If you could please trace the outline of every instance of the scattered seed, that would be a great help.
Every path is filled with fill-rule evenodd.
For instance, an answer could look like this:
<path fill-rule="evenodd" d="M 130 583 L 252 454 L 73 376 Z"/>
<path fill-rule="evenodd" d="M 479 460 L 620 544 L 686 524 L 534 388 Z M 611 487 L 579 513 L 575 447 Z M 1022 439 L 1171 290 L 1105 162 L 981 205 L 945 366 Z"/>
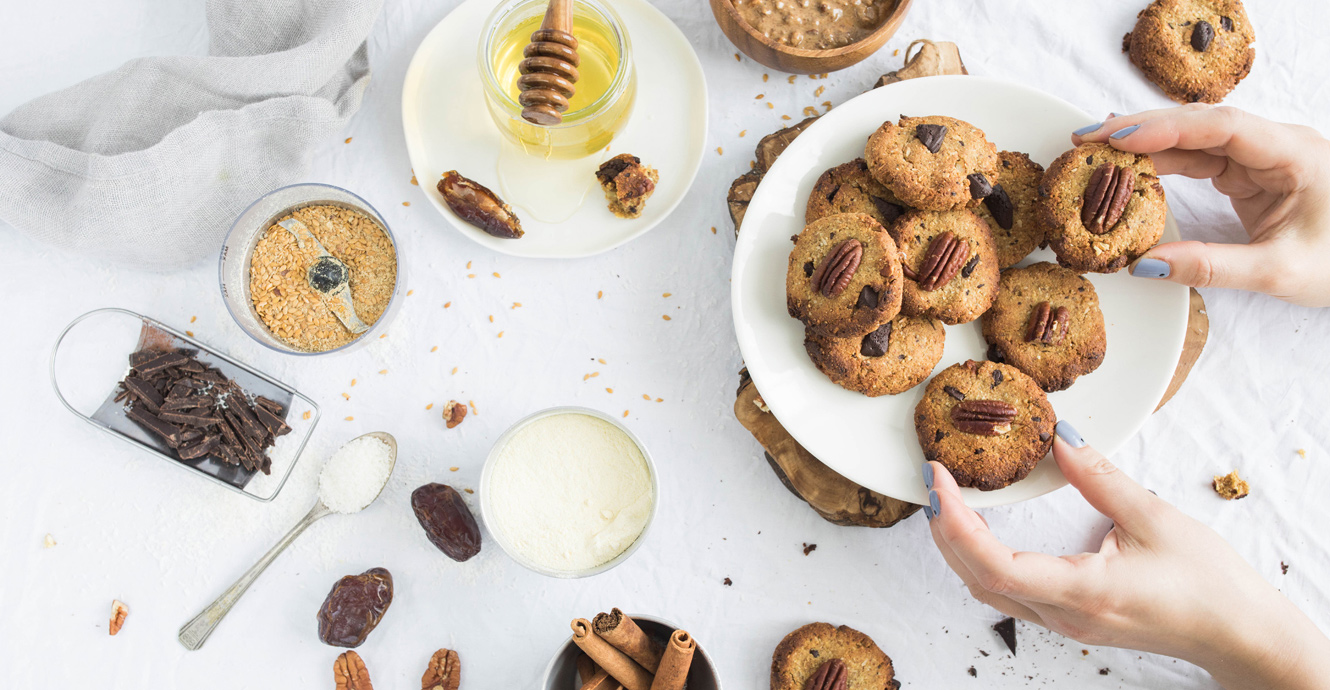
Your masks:
<path fill-rule="evenodd" d="M 345 139 L 344 143 L 347 144 L 351 143 L 352 139 L 352 137 L 349 137 Z"/>
<path fill-rule="evenodd" d="M 428 404 L 425 407 L 426 410 L 430 410 L 433 408 L 434 404 L 432 403 Z"/>
<path fill-rule="evenodd" d="M 782 115 L 781 118 L 783 120 L 791 120 L 792 118 L 788 115 Z"/>
<path fill-rule="evenodd" d="M 459 471 L 460 468 L 455 466 L 454 467 L 450 467 L 450 471 L 455 472 Z"/>
<path fill-rule="evenodd" d="M 734 55 L 737 62 L 741 62 L 741 58 L 739 53 L 736 52 Z"/>
<path fill-rule="evenodd" d="M 656 397 L 655 402 L 659 403 L 663 402 L 663 398 L 657 398 Z"/>
<path fill-rule="evenodd" d="M 647 394 L 643 394 L 643 399 L 649 401 L 651 400 L 651 397 Z"/>
<path fill-rule="evenodd" d="M 745 130 L 741 130 L 740 134 L 739 132 L 739 137 L 742 138 L 746 135 L 746 128 Z"/>
<path fill-rule="evenodd" d="M 53 547 L 57 545 L 56 539 L 49 533 L 45 535 L 43 542 L 44 548 L 49 548 Z"/>
<path fill-rule="evenodd" d="M 769 74 L 765 73 L 762 76 L 762 78 L 763 82 L 767 82 L 769 78 Z"/>
<path fill-rule="evenodd" d="M 197 319 L 197 316 L 191 316 L 190 323 L 194 323 Z"/>
<path fill-rule="evenodd" d="M 312 411 L 305 411 L 302 416 L 302 419 L 306 420 L 310 419 L 312 415 Z"/>
<path fill-rule="evenodd" d="M 606 360 L 603 358 L 598 358 L 597 361 L 602 364 L 607 364 Z"/>
<path fill-rule="evenodd" d="M 414 291 L 413 289 L 409 290 L 408 290 L 406 294 L 408 296 L 412 295 Z"/>
<path fill-rule="evenodd" d="M 412 204 L 408 201 L 405 201 L 401 203 L 404 207 L 408 207 Z"/>
<path fill-rule="evenodd" d="M 599 299 L 603 298 L 603 291 L 598 291 L 597 294 L 597 299 Z"/>
<path fill-rule="evenodd" d="M 671 319 L 671 317 L 667 315 L 664 315 L 662 316 L 663 320 L 670 321 Z"/>
<path fill-rule="evenodd" d="M 472 265 L 472 261 L 468 261 L 466 265 L 467 270 L 471 269 Z"/>
<path fill-rule="evenodd" d="M 501 277 L 500 273 L 497 272 L 493 272 L 492 274 L 494 278 L 499 278 Z"/>
<path fill-rule="evenodd" d="M 468 274 L 466 278 L 473 279 L 476 277 L 476 274 Z"/>
<path fill-rule="evenodd" d="M 765 98 L 765 94 L 758 94 L 755 98 L 755 100 L 761 100 Z"/>
<path fill-rule="evenodd" d="M 613 393 L 613 389 L 609 387 L 608 387 L 604 389 L 606 390 L 606 392 L 611 394 Z"/>
<path fill-rule="evenodd" d="M 1306 458 L 1307 456 L 1307 451 L 1304 449 L 1297 449 L 1297 454 L 1302 458 Z"/>
<path fill-rule="evenodd" d="M 894 57 L 899 55 L 900 51 L 900 49 L 895 49 L 892 54 L 893 56 Z"/>
<path fill-rule="evenodd" d="M 438 350 L 438 346 L 433 346 L 430 351 L 431 353 L 436 351 Z"/>
<path fill-rule="evenodd" d="M 478 416 L 478 411 L 475 404 L 473 400 L 467 401 L 471 409 L 473 414 Z"/>
<path fill-rule="evenodd" d="M 767 102 L 766 106 L 767 105 L 769 109 L 774 109 L 774 104 L 770 102 Z"/>
<path fill-rule="evenodd" d="M 457 373 L 458 373 L 459 369 L 458 367 L 454 367 L 451 371 L 451 374 L 454 375 Z"/>
<path fill-rule="evenodd" d="M 357 381 L 357 379 L 353 378 L 350 383 L 350 386 L 354 387 L 356 385 Z"/>
<path fill-rule="evenodd" d="M 797 75 L 790 75 L 788 79 L 788 83 L 793 84 L 794 84 L 797 78 Z"/>
<path fill-rule="evenodd" d="M 418 180 L 417 179 L 415 175 L 413 174 L 411 178 L 410 182 L 412 185 L 419 186 Z"/>
<path fill-rule="evenodd" d="M 194 336 L 194 333 L 191 331 L 187 330 L 186 333 L 187 336 L 192 337 Z"/>
<path fill-rule="evenodd" d="M 344 391 L 341 395 L 347 400 L 349 401 L 349 394 L 345 392 Z"/>
<path fill-rule="evenodd" d="M 473 494 L 475 493 L 473 489 L 469 488 L 465 488 L 464 491 L 469 494 Z"/>
<path fill-rule="evenodd" d="M 825 86 L 820 85 L 813 93 L 814 97 L 819 97 L 823 94 L 825 90 Z"/>
<path fill-rule="evenodd" d="M 625 418 L 629 416 L 629 410 L 625 410 L 622 416 Z"/>
<path fill-rule="evenodd" d="M 504 334 L 504 331 L 500 331 L 497 335 L 497 338 L 502 338 Z"/>
<path fill-rule="evenodd" d="M 806 117 L 810 117 L 815 116 L 818 114 L 817 110 L 815 106 L 808 106 L 803 109 L 803 115 Z"/>
<path fill-rule="evenodd" d="M 588 380 L 595 377 L 599 376 L 599 372 L 593 372 L 584 375 L 584 381 Z"/>
<path fill-rule="evenodd" d="M 386 338 L 387 334 L 386 332 L 379 336 L 380 339 Z"/>
<path fill-rule="evenodd" d="M 346 418 L 345 416 L 345 421 L 353 421 L 355 417 L 351 416 L 347 416 Z"/>
<path fill-rule="evenodd" d="M 668 292 L 666 292 L 662 294 L 663 299 L 664 298 L 668 298 L 671 297 L 672 293 Z"/>
<path fill-rule="evenodd" d="M 712 234 L 717 234 L 717 229 L 715 226 L 711 226 L 711 230 Z"/>
<path fill-rule="evenodd" d="M 444 307 L 445 309 L 450 307 L 451 305 L 451 301 L 447 301 L 449 302 L 445 302 Z"/>

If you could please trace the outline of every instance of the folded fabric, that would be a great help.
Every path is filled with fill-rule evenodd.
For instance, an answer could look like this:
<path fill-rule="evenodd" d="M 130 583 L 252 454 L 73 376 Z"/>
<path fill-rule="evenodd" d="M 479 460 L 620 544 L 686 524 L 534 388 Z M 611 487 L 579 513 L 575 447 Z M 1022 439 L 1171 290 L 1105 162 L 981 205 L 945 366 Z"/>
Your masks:
<path fill-rule="evenodd" d="M 151 57 L 132 60 L 117 69 L 24 104 L 0 121 L 0 217 L 26 235 L 79 253 L 138 268 L 174 269 L 216 256 L 232 220 L 249 204 L 269 190 L 300 180 L 314 146 L 332 136 L 359 107 L 370 76 L 366 40 L 383 0 L 341 0 L 337 2 L 209 0 L 206 8 L 211 43 L 208 56 Z"/>

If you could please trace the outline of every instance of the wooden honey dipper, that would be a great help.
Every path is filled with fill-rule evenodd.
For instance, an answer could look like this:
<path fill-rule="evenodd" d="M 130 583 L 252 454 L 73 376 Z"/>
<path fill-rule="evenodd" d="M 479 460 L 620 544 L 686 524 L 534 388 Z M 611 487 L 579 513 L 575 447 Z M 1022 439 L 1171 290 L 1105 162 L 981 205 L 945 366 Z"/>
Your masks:
<path fill-rule="evenodd" d="M 579 78 L 578 66 L 580 62 L 577 51 L 578 41 L 572 34 L 573 22 L 573 0 L 551 0 L 540 28 L 530 36 L 531 43 L 524 48 L 524 59 L 518 64 L 521 75 L 518 79 L 519 101 L 523 107 L 522 118 L 543 127 L 562 123 L 562 113 L 569 107 L 569 100 L 575 92 L 574 84 Z"/>

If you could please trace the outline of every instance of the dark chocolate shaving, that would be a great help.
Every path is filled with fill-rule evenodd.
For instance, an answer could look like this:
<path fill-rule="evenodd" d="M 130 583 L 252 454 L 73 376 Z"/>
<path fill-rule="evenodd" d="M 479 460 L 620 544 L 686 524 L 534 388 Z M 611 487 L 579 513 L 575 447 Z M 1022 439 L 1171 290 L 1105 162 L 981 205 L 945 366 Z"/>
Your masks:
<path fill-rule="evenodd" d="M 1009 617 L 1000 621 L 992 626 L 999 635 L 1014 656 L 1016 655 L 1016 639 L 1015 618 Z"/>

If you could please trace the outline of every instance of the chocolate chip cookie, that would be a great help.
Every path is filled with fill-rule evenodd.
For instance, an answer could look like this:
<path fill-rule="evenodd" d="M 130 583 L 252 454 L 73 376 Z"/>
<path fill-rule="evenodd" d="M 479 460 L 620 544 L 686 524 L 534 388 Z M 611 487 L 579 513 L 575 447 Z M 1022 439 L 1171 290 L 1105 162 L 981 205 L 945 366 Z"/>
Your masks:
<path fill-rule="evenodd" d="M 942 323 L 933 318 L 899 315 L 861 338 L 827 338 L 807 329 L 804 344 L 808 355 L 819 370 L 840 386 L 873 397 L 898 394 L 912 388 L 927 379 L 942 356 L 945 342 L 945 331 Z"/>
<path fill-rule="evenodd" d="M 820 672 L 828 676 L 845 675 L 845 685 L 825 684 L 814 687 L 835 687 L 847 690 L 897 690 L 901 684 L 894 680 L 894 671 L 891 659 L 865 634 L 847 626 L 836 627 L 826 623 L 817 622 L 803 626 L 786 635 L 774 651 L 770 675 L 770 690 L 807 690 L 809 679 Z"/>
<path fill-rule="evenodd" d="M 991 309 L 982 316 L 983 334 L 997 360 L 1016 367 L 1031 377 L 1046 393 L 1063 390 L 1071 386 L 1079 376 L 1093 372 L 1102 362 L 1107 349 L 1103 317 L 1094 287 L 1088 280 L 1075 272 L 1048 262 L 1040 262 L 1027 267 L 1007 269 L 1001 276 L 998 295 Z"/>
<path fill-rule="evenodd" d="M 1086 143 L 1061 155 L 1052 164 L 1040 184 L 1037 212 L 1047 238 L 1061 265 L 1080 272 L 1112 273 L 1122 269 L 1157 243 L 1163 233 L 1167 209 L 1164 191 L 1150 156 L 1119 151 L 1106 144 Z"/>
<path fill-rule="evenodd" d="M 991 191 L 991 185 L 1000 170 L 996 147 L 986 139 L 982 131 L 966 122 L 945 116 L 909 117 L 902 116 L 898 123 L 886 122 L 869 137 L 865 150 L 865 158 L 871 174 L 909 207 L 927 210 L 947 210 L 975 205 Z"/>
<path fill-rule="evenodd" d="M 802 321 L 810 329 L 824 336 L 850 338 L 866 335 L 896 316 L 900 308 L 903 286 L 900 261 L 896 244 L 881 225 L 865 214 L 850 213 L 825 217 L 808 225 L 794 238 L 795 246 L 790 255 L 787 273 L 787 307 L 790 315 Z"/>
<path fill-rule="evenodd" d="M 994 242 L 988 225 L 969 209 L 943 212 L 915 211 L 902 216 L 893 227 L 892 235 L 899 240 L 902 268 L 905 278 L 902 313 L 937 318 L 950 325 L 973 321 L 989 308 L 997 293 L 999 273 Z"/>
<path fill-rule="evenodd" d="M 1044 232 L 1035 210 L 1039 184 L 1044 174 L 1044 168 L 1031 160 L 1027 154 L 1002 150 L 999 154 L 1000 167 L 990 193 L 974 211 L 990 225 L 996 247 L 998 267 L 1002 269 L 1017 264 L 1044 242 Z"/>
<path fill-rule="evenodd" d="M 862 213 L 872 217 L 889 230 L 892 223 L 909 209 L 884 186 L 869 173 L 866 162 L 861 158 L 826 170 L 816 182 L 807 203 L 804 223 L 810 223 L 824 217 L 841 213 Z"/>
<path fill-rule="evenodd" d="M 1249 74 L 1254 61 L 1254 31 L 1240 0 L 1157 0 L 1139 13 L 1134 31 L 1124 36 L 1123 47 L 1134 64 L 1172 99 L 1180 103 L 1218 103 Z"/>
<path fill-rule="evenodd" d="M 1034 380 L 1013 366 L 992 362 L 979 362 L 971 360 L 945 369 L 931 380 L 915 411 L 916 432 L 926 459 L 945 465 L 960 486 L 988 490 L 1000 489 L 1024 478 L 1051 449 L 1056 418 L 1044 392 Z"/>

